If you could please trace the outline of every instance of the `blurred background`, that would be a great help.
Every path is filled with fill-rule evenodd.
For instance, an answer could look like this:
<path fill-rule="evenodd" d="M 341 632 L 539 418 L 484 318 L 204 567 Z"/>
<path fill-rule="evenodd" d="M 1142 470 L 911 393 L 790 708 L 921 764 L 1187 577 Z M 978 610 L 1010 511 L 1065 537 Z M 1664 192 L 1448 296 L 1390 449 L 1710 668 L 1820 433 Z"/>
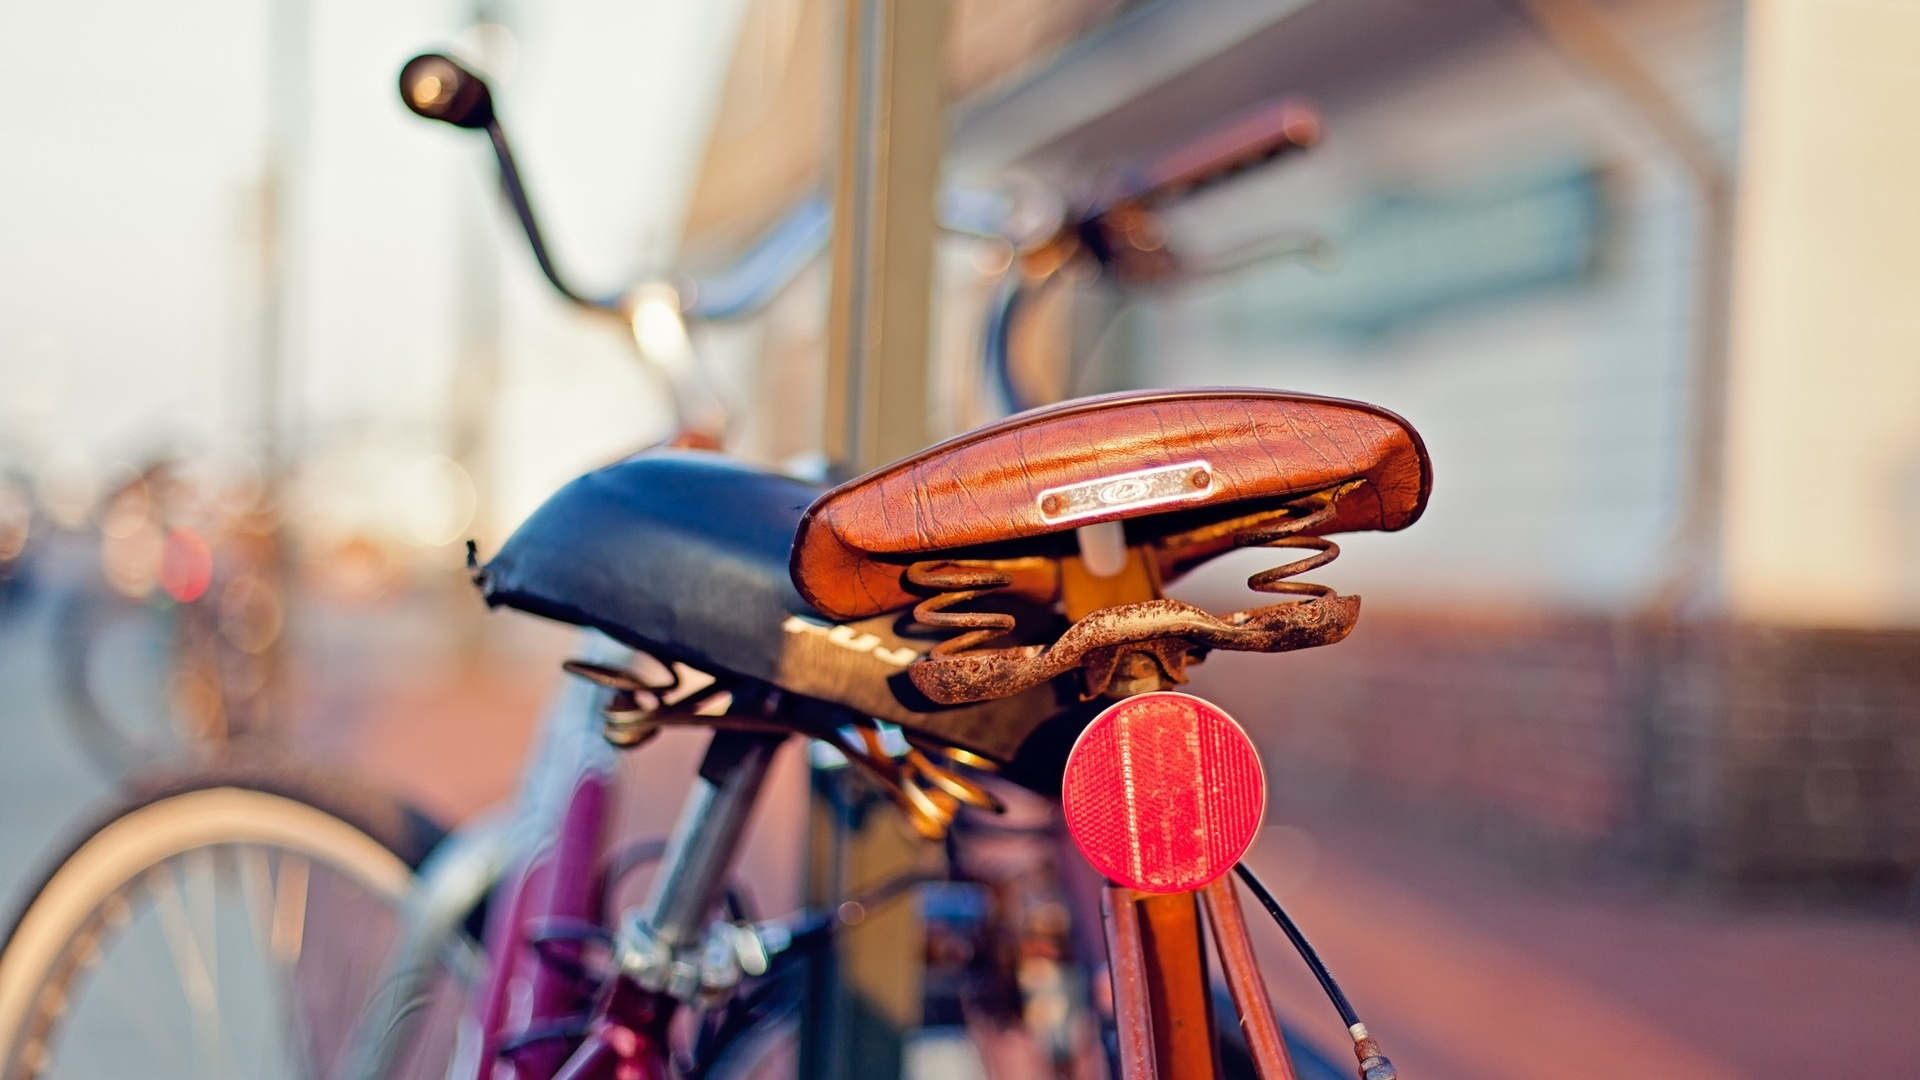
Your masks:
<path fill-rule="evenodd" d="M 1437 468 L 1431 511 L 1408 533 L 1355 537 L 1322 580 L 1367 597 L 1367 617 L 1340 647 L 1274 658 L 1217 655 L 1195 674 L 1260 740 L 1276 793 L 1257 857 L 1411 1074 L 1430 1078 L 1907 1075 L 1920 1057 L 1920 234 L 1920 4 L 1848 0 L 950 0 L 946 73 L 948 201 L 996 206 L 1016 239 L 1096 195 L 1100 178 L 1217 120 L 1287 93 L 1322 115 L 1321 145 L 1166 208 L 1156 242 L 1199 271 L 1136 284 L 1068 273 L 1035 303 L 1004 379 L 980 362 L 992 299 L 1014 255 L 1006 238 L 949 232 L 937 251 L 929 427 L 949 435 L 1028 402 L 1127 387 L 1234 383 L 1355 397 L 1401 412 L 1424 436 Z M 731 450 L 806 475 L 823 461 L 827 272 L 815 257 L 759 312 L 632 336 L 568 308 L 543 283 L 499 198 L 485 144 L 407 114 L 393 88 L 399 65 L 425 47 L 447 48 L 489 73 L 553 249 L 588 288 L 719 281 L 767 236 L 802 233 L 833 178 L 841 6 L 836 0 L 327 0 L 91 0 L 54 6 L 4 0 L 0 28 L 0 888 L 10 897 L 118 772 L 182 739 L 271 730 L 310 755 L 348 763 L 452 822 L 505 795 L 572 635 L 519 616 L 486 617 L 460 569 L 469 537 L 487 552 L 565 479 L 673 433 L 660 367 L 694 363 L 728 407 Z M 1277 947 L 1269 976 L 1288 1016 L 1333 1046 L 1338 1030 Z M 1180 594 L 1229 606 L 1258 560 L 1210 569 Z"/>

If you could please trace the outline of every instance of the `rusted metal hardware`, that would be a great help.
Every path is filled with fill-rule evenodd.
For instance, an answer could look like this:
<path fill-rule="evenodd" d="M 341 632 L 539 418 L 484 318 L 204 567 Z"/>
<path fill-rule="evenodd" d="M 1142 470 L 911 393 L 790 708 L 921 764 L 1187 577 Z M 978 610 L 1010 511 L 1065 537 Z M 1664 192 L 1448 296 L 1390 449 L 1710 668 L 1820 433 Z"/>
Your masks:
<path fill-rule="evenodd" d="M 653 738 L 662 728 L 652 720 L 662 707 L 662 697 L 676 687 L 679 681 L 676 674 L 661 684 L 649 684 L 630 670 L 573 658 L 562 665 L 566 672 L 613 691 L 609 701 L 601 709 L 603 735 L 610 744 L 623 748 L 635 747 Z"/>
<path fill-rule="evenodd" d="M 1135 651 L 1122 654 L 1113 669 L 1111 677 L 1101 692 L 1107 697 L 1119 700 L 1138 695 L 1164 690 L 1185 681 L 1184 673 L 1176 666 L 1171 666 L 1152 651 Z"/>
<path fill-rule="evenodd" d="M 948 610 L 1009 586 L 1015 581 L 1012 572 L 992 563 L 940 560 L 915 563 L 906 570 L 906 581 L 919 588 L 936 590 L 936 594 L 915 606 L 913 613 L 915 621 L 929 627 L 962 631 L 936 644 L 931 651 L 932 656 L 949 657 L 979 648 L 1013 630 L 1016 625 L 1015 616 L 1000 612 L 972 611 L 963 612 Z"/>
<path fill-rule="evenodd" d="M 896 756 L 888 750 L 874 721 L 865 721 L 847 728 L 772 719 L 771 701 L 756 699 L 761 708 L 741 707 L 725 680 L 689 690 L 672 667 L 656 665 L 669 673 L 666 681 L 649 682 L 632 670 L 581 660 L 568 660 L 563 670 L 613 691 L 602 711 L 604 737 L 615 747 L 632 748 L 649 741 L 663 729 L 675 726 L 804 735 L 827 743 L 874 778 L 902 810 L 915 833 L 930 840 L 943 839 L 962 806 L 999 814 L 1005 807 L 995 795 L 957 770 L 994 771 L 990 760 L 955 748 L 908 743 L 905 752 Z"/>
<path fill-rule="evenodd" d="M 1369 1033 L 1363 1023 L 1356 1023 L 1350 1027 L 1349 1032 L 1354 1041 L 1354 1048 L 1360 1080 L 1397 1080 L 1397 1072 L 1391 1062 L 1381 1050 L 1377 1042 Z"/>
<path fill-rule="evenodd" d="M 793 733 L 795 727 L 733 712 L 732 690 L 723 680 L 695 688 L 686 687 L 672 667 L 657 665 L 669 673 L 666 681 L 650 683 L 629 669 L 576 659 L 564 662 L 562 670 L 613 691 L 609 700 L 601 709 L 603 737 L 613 746 L 627 750 L 646 743 L 666 727 L 695 727 L 775 733 Z"/>
<path fill-rule="evenodd" d="M 1290 579 L 1330 563 L 1340 553 L 1336 543 L 1321 537 L 1299 535 L 1328 519 L 1339 496 L 1355 485 L 1349 484 L 1298 499 L 1288 516 L 1251 521 L 1237 529 L 1228 541 L 1234 546 L 1306 550 L 1309 555 L 1250 576 L 1248 587 L 1263 594 L 1307 598 L 1216 616 L 1185 602 L 1162 598 L 1104 607 L 1074 622 L 1051 643 L 987 647 L 1015 632 L 1017 619 L 1004 611 L 953 609 L 1015 585 L 1015 574 L 1004 564 L 988 560 L 929 560 L 913 564 L 905 573 L 909 584 L 935 593 L 914 608 L 914 619 L 930 627 L 960 631 L 908 666 L 908 676 L 920 691 L 940 704 L 957 705 L 1009 695 L 1077 670 L 1083 675 L 1082 697 L 1122 696 L 1186 682 L 1184 670 L 1211 650 L 1278 652 L 1328 644 L 1346 637 L 1358 615 L 1359 598 L 1339 595 L 1331 587 Z"/>
<path fill-rule="evenodd" d="M 1129 654 L 1150 654 L 1171 682 L 1184 683 L 1184 667 L 1214 648 L 1240 651 L 1277 652 L 1322 645 L 1341 640 L 1350 630 L 1360 610 L 1358 597 L 1331 595 L 1309 601 L 1265 606 L 1219 618 L 1183 601 L 1161 599 L 1103 609 L 1077 622 L 1051 646 L 1026 646 L 942 656 L 930 654 L 907 667 L 914 685 L 934 701 L 949 705 L 973 702 L 1017 692 L 1077 669 L 1084 669 L 1084 698 L 1106 694 L 1122 658 Z"/>
<path fill-rule="evenodd" d="M 943 840 L 962 805 L 996 814 L 1004 812 L 1005 805 L 987 789 L 957 772 L 950 764 L 976 768 L 986 760 L 962 751 L 939 750 L 931 753 L 912 742 L 898 758 L 888 751 L 878 729 L 870 723 L 853 726 L 851 739 L 845 729 L 809 733 L 831 745 L 876 780 L 897 803 L 914 832 L 927 840 Z"/>
<path fill-rule="evenodd" d="M 666 727 L 700 727 L 782 734 L 800 734 L 826 742 L 874 778 L 901 808 L 914 832 L 930 840 L 943 839 L 962 806 L 994 813 L 1004 812 L 1004 804 L 988 790 L 956 770 L 994 771 L 990 760 L 955 748 L 908 743 L 904 754 L 890 754 L 872 720 L 846 728 L 765 719 L 768 709 L 736 711 L 731 688 L 723 681 L 689 690 L 672 667 L 657 665 L 669 672 L 668 681 L 648 682 L 632 670 L 581 660 L 568 660 L 562 669 L 614 692 L 602 711 L 604 738 L 616 747 L 631 748 L 650 740 Z"/>
<path fill-rule="evenodd" d="M 1297 1080 L 1260 971 L 1231 874 L 1214 881 L 1200 890 L 1230 992 L 1259 1080 Z"/>
<path fill-rule="evenodd" d="M 1101 903 L 1112 987 L 1114 1021 L 1118 1039 L 1119 1073 L 1121 1080 L 1158 1080 L 1147 970 L 1138 910 L 1132 891 L 1110 883 L 1103 887 Z"/>

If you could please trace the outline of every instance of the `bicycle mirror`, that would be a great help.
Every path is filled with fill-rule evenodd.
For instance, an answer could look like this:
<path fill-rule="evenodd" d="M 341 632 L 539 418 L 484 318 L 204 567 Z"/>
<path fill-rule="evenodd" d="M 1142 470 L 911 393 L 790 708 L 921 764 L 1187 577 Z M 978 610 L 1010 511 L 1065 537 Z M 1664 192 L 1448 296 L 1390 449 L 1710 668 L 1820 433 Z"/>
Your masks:
<path fill-rule="evenodd" d="M 442 121 L 461 128 L 482 129 L 493 123 L 494 114 L 490 91 L 483 79 L 451 58 L 439 53 L 426 53 L 413 58 L 404 65 L 399 75 L 399 89 L 403 101 L 411 111 L 427 119 Z"/>
<path fill-rule="evenodd" d="M 1224 710 L 1193 696 L 1171 692 L 1154 692 L 1131 697 L 1104 710 L 1081 734 L 1070 752 L 1063 777 L 1062 802 L 1066 823 L 1078 847 L 1093 866 L 1113 882 L 1145 893 L 1170 893 L 1196 890 L 1230 871 L 1251 844 L 1265 811 L 1265 780 L 1256 749 L 1244 731 Z"/>

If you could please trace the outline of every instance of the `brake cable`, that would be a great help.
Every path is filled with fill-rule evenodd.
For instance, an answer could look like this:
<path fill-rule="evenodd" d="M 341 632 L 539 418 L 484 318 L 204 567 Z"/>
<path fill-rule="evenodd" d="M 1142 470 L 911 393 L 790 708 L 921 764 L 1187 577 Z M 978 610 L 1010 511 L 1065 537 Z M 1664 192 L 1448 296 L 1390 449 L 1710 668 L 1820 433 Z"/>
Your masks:
<path fill-rule="evenodd" d="M 1330 971 L 1297 925 L 1245 863 L 1235 864 L 1234 870 L 1280 927 L 1315 977 L 1339 1014 L 1354 1042 L 1354 1052 L 1358 1060 L 1361 1080 L 1396 1080 L 1397 1072 L 1356 1012 Z"/>

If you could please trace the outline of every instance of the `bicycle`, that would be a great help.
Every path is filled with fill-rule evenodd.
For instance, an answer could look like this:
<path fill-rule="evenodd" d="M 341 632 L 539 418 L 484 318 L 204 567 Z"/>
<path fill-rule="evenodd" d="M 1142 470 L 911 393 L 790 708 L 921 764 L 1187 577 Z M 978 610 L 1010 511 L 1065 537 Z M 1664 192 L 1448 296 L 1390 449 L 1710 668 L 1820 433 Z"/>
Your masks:
<path fill-rule="evenodd" d="M 553 712 L 515 811 L 448 836 L 424 865 L 391 809 L 328 810 L 330 795 L 239 772 L 164 787 L 96 831 L 53 869 L 0 951 L 0 1076 L 40 1075 L 68 1004 L 67 988 L 133 893 L 184 858 L 214 878 L 252 879 L 274 913 L 288 867 L 320 865 L 399 917 L 383 972 L 348 991 L 352 1005 L 316 1018 L 339 1050 L 315 1070 L 376 1077 L 432 1054 L 433 1018 L 414 1006 L 451 986 L 476 998 L 445 1055 L 462 1075 L 488 1074 L 498 1063 L 537 1076 L 739 1076 L 792 1035 L 791 1013 L 824 946 L 920 882 L 916 873 L 784 918 L 754 919 L 729 892 L 731 866 L 774 754 L 796 734 L 830 748 L 871 780 L 924 838 L 946 838 L 960 820 L 1002 809 L 991 785 L 1009 782 L 1062 805 L 1076 845 L 1107 879 L 1069 925 L 1101 927 L 1111 1000 L 1102 1023 L 1119 1076 L 1212 1075 L 1216 1043 L 1202 926 L 1210 927 L 1259 1076 L 1292 1076 L 1230 881 L 1264 805 L 1256 754 L 1235 723 L 1201 700 L 1168 691 L 1210 650 L 1281 651 L 1339 641 L 1358 617 L 1358 599 L 1293 579 L 1334 559 L 1333 533 L 1407 528 L 1424 510 L 1432 475 L 1417 434 L 1398 416 L 1361 404 L 1257 389 L 1120 394 L 1019 414 L 827 491 L 705 452 L 661 446 L 568 484 L 474 572 L 487 602 L 591 628 L 620 643 L 569 665 L 584 681 Z M 713 730 L 693 789 L 668 840 L 602 849 L 617 760 L 671 726 Z M 1306 553 L 1249 579 L 1253 591 L 1284 600 L 1219 617 L 1163 595 L 1162 585 L 1223 552 L 1250 546 Z M 1243 866 L 1239 875 L 1300 948 L 1349 1026 L 1362 1077 L 1381 1080 L 1395 1073 L 1302 937 Z M 409 101 L 481 111 L 485 89 L 441 57 L 436 87 L 402 76 Z M 612 912 L 610 887 L 646 864 L 658 864 L 642 903 Z M 178 816 L 197 822 L 197 834 L 151 827 Z M 1190 828 L 1142 832 L 1138 823 L 1179 819 Z"/>
<path fill-rule="evenodd" d="M 188 462 L 166 457 L 126 477 L 102 498 L 98 515 L 100 573 L 66 585 L 54 597 L 51 652 L 61 714 L 79 746 L 104 774 L 115 779 L 141 767 L 189 752 L 212 754 L 230 741 L 267 737 L 267 692 L 284 613 L 275 568 L 277 539 L 269 516 L 244 492 L 238 500 L 192 476 Z"/>

